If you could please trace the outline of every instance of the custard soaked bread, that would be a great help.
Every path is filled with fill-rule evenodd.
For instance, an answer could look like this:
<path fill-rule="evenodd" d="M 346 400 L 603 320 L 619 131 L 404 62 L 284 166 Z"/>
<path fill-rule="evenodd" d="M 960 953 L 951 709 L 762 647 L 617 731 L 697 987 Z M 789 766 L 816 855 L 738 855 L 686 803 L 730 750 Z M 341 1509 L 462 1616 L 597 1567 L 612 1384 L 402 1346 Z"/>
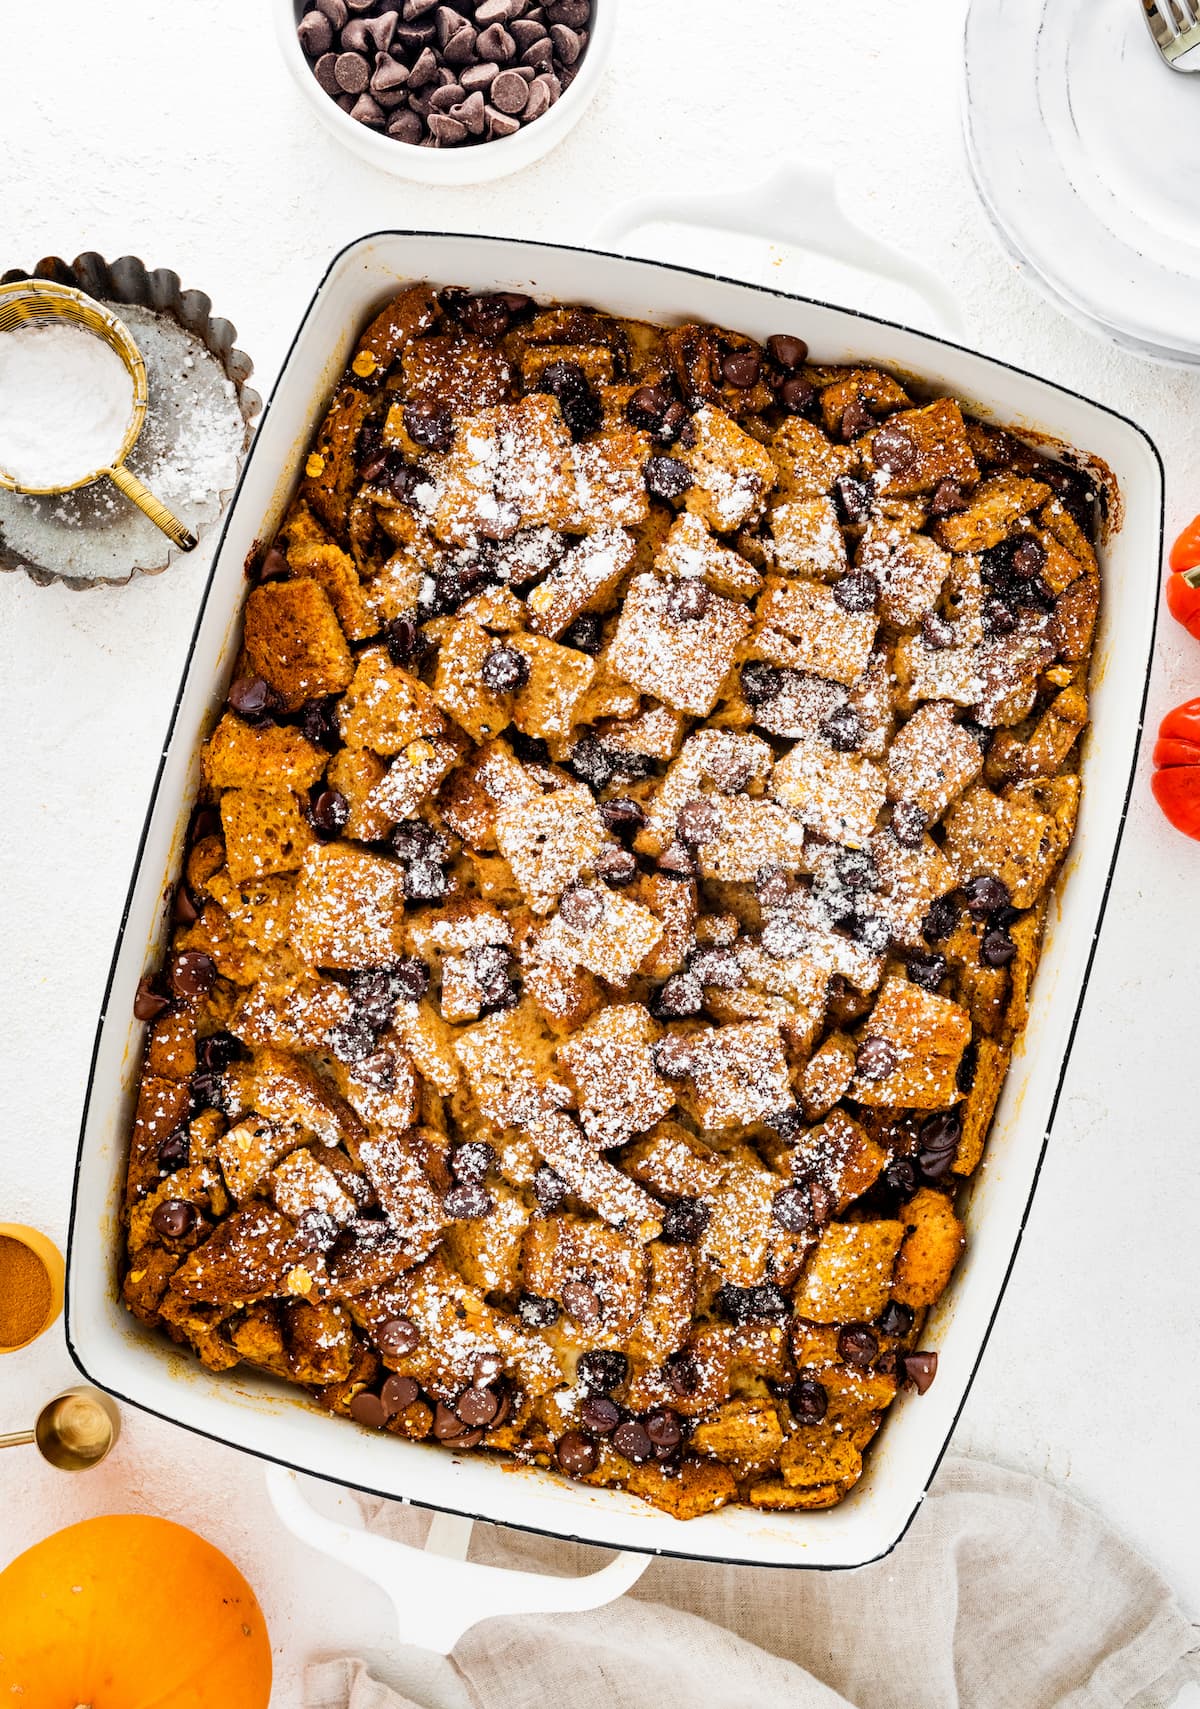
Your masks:
<path fill-rule="evenodd" d="M 877 370 L 813 365 L 800 339 L 634 324 L 585 309 L 416 287 L 388 306 L 365 334 L 303 467 L 297 494 L 248 598 L 236 679 L 208 744 L 166 963 L 138 999 L 151 1024 L 128 1166 L 124 1292 L 130 1309 L 220 1370 L 244 1361 L 297 1383 L 360 1426 L 497 1455 L 632 1492 L 684 1518 L 736 1500 L 783 1511 L 832 1506 L 861 1476 L 864 1451 L 900 1389 L 926 1390 L 937 1368 L 922 1332 L 964 1246 L 955 1195 L 978 1164 L 1029 996 L 1048 898 L 1073 834 L 1099 576 L 1093 546 L 1096 494 L 1085 476 Z"/>

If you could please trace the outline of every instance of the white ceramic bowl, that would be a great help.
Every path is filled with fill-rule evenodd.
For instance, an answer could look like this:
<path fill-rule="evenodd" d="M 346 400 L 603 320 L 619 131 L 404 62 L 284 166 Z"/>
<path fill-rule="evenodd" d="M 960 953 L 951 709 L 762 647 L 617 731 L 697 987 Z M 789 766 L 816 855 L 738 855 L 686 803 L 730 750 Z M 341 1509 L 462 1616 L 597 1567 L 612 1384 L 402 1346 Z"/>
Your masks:
<path fill-rule="evenodd" d="M 503 178 L 541 160 L 570 132 L 590 104 L 611 53 L 615 31 L 618 0 L 593 0 L 592 32 L 577 75 L 558 101 L 542 116 L 509 137 L 470 146 L 441 149 L 418 147 L 398 141 L 353 120 L 318 84 L 297 37 L 297 22 L 309 6 L 302 0 L 273 0 L 278 40 L 285 64 L 322 123 L 348 148 L 375 167 L 404 179 L 451 188 Z"/>

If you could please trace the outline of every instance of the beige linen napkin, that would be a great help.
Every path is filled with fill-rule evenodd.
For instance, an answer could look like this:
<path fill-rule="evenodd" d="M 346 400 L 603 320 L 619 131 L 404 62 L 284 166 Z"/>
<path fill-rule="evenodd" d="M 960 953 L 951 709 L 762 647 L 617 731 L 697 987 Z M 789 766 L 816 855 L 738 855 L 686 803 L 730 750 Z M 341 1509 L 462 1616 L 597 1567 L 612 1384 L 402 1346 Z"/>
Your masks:
<path fill-rule="evenodd" d="M 590 1613 L 490 1620 L 466 1634 L 450 1660 L 404 1649 L 388 1661 L 399 1692 L 373 1679 L 359 1661 L 316 1663 L 307 1674 L 306 1709 L 639 1709 L 665 1703 L 717 1709 L 1131 1709 L 1165 1709 L 1186 1682 L 1200 1679 L 1200 1629 L 1184 1618 L 1164 1580 L 1092 1511 L 1044 1481 L 974 1461 L 947 1460 L 907 1537 L 886 1560 L 852 1572 L 822 1573 L 655 1561 L 630 1596 Z M 471 1558 L 516 1567 L 578 1573 L 603 1565 L 602 1552 L 478 1525 Z M 368 1507 L 368 1525 L 409 1542 L 422 1541 L 429 1519 L 395 1503 Z"/>

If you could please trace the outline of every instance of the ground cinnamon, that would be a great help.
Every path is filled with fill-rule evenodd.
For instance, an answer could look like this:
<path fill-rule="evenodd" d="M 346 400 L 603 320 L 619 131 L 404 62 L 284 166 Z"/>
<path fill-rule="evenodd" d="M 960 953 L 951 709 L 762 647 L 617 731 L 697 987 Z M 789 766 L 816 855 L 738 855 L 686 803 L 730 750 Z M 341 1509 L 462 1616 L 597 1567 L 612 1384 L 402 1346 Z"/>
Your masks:
<path fill-rule="evenodd" d="M 51 1281 L 43 1261 L 28 1247 L 10 1236 L 0 1236 L 0 1347 L 16 1347 L 31 1339 L 45 1323 L 52 1303 Z"/>

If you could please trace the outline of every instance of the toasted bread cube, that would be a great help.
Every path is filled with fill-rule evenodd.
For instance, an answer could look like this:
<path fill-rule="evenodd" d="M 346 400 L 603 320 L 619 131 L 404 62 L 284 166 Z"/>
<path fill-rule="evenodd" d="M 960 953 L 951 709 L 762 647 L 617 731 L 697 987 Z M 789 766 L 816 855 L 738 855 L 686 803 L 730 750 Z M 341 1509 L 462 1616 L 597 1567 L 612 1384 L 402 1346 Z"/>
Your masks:
<path fill-rule="evenodd" d="M 1025 741 L 1009 733 L 999 734 L 989 748 L 986 770 L 987 780 L 994 785 L 1056 775 L 1062 768 L 1082 731 L 1087 725 L 1089 713 L 1086 694 L 1078 687 L 1071 685 L 1064 688 L 1046 708 Z"/>
<path fill-rule="evenodd" d="M 265 1178 L 278 1161 L 303 1142 L 303 1133 L 295 1123 L 281 1123 L 252 1116 L 231 1126 L 217 1142 L 215 1149 L 225 1183 L 231 1197 L 237 1204 L 255 1196 Z"/>
<path fill-rule="evenodd" d="M 652 910 L 637 900 L 602 886 L 591 886 L 587 893 L 595 897 L 603 910 L 593 925 L 574 926 L 560 912 L 541 935 L 538 952 L 543 960 L 555 960 L 567 966 L 581 965 L 618 988 L 625 986 L 662 941 L 664 927 Z"/>
<path fill-rule="evenodd" d="M 436 737 L 429 740 L 417 738 L 397 755 L 385 775 L 367 797 L 363 805 L 363 814 L 372 819 L 383 818 L 390 825 L 414 816 L 423 803 L 433 796 L 462 756 L 462 738 Z"/>
<path fill-rule="evenodd" d="M 954 889 L 957 882 L 957 871 L 931 837 L 925 836 L 916 848 L 906 848 L 888 831 L 880 831 L 871 840 L 870 849 L 879 877 L 878 887 L 871 901 L 872 911 L 888 923 L 894 941 L 912 949 L 925 948 L 922 933 L 923 923 L 933 902 Z"/>
<path fill-rule="evenodd" d="M 603 1006 L 604 996 L 597 978 L 584 967 L 541 955 L 541 942 L 547 928 L 540 927 L 518 942 L 518 952 L 521 958 L 523 991 L 538 1008 L 556 1033 L 570 1033 L 577 1029 Z"/>
<path fill-rule="evenodd" d="M 881 1174 L 888 1160 L 887 1153 L 870 1137 L 862 1126 L 843 1111 L 835 1109 L 820 1125 L 808 1131 L 792 1154 L 792 1168 L 801 1180 L 817 1182 L 828 1192 L 839 1216 L 870 1188 Z"/>
<path fill-rule="evenodd" d="M 387 1216 L 390 1228 L 403 1244 L 406 1258 L 413 1264 L 428 1256 L 439 1242 L 450 1221 L 439 1194 L 434 1190 L 421 1166 L 417 1150 L 406 1135 L 390 1132 L 363 1142 L 359 1148 L 362 1165 Z"/>
<path fill-rule="evenodd" d="M 573 545 L 546 579 L 538 584 L 526 598 L 528 628 L 539 634 L 555 640 L 584 611 L 604 610 L 609 606 L 622 579 L 632 564 L 636 553 L 635 541 L 622 527 L 600 526 Z"/>
<path fill-rule="evenodd" d="M 441 1095 L 448 1097 L 457 1089 L 461 1079 L 460 1063 L 454 1048 L 456 1036 L 430 1002 L 401 1002 L 393 1012 L 392 1025 L 397 1037 L 407 1048 L 418 1071 Z"/>
<path fill-rule="evenodd" d="M 196 1069 L 196 1014 L 189 1008 L 181 1006 L 167 1011 L 149 1027 L 147 1036 L 144 1072 L 145 1076 L 172 1080 L 187 1080 Z"/>
<path fill-rule="evenodd" d="M 952 646 L 939 650 L 927 647 L 921 637 L 902 636 L 896 644 L 894 663 L 898 705 L 902 711 L 910 711 L 921 701 L 951 701 L 960 706 L 975 706 L 986 688 L 975 646 Z"/>
<path fill-rule="evenodd" d="M 693 484 L 685 501 L 688 509 L 702 518 L 716 533 L 727 533 L 742 526 L 760 507 L 763 499 L 775 484 L 776 470 L 770 453 L 722 411 L 704 405 L 691 418 L 693 442 L 685 447 L 681 441 L 682 459 L 693 474 Z"/>
<path fill-rule="evenodd" d="M 669 760 L 679 752 L 686 729 L 686 718 L 675 709 L 662 705 L 650 704 L 632 716 L 606 720 L 600 725 L 599 732 L 604 746 L 617 752 L 642 755 L 661 760 Z"/>
<path fill-rule="evenodd" d="M 812 1511 L 823 1510 L 836 1505 L 843 1499 L 850 1486 L 848 1481 L 816 1485 L 809 1487 L 793 1487 L 779 1480 L 768 1479 L 755 1484 L 749 1489 L 747 1497 L 752 1507 L 764 1512 Z"/>
<path fill-rule="evenodd" d="M 889 750 L 886 764 L 889 799 L 913 804 L 931 821 L 938 818 L 978 775 L 984 764 L 976 737 L 957 723 L 952 705 L 946 702 L 928 702 L 919 707 L 900 730 Z"/>
<path fill-rule="evenodd" d="M 496 841 L 528 903 L 536 913 L 549 913 L 565 890 L 592 864 L 604 838 L 604 827 L 597 807 L 586 785 L 571 783 L 533 801 L 515 801 L 502 807 L 496 817 Z"/>
<path fill-rule="evenodd" d="M 291 726 L 273 724 L 253 725 L 226 711 L 201 754 L 204 777 L 212 789 L 238 788 L 303 791 L 315 784 L 325 770 L 328 755 Z"/>
<path fill-rule="evenodd" d="M 306 507 L 329 529 L 340 536 L 344 534 L 356 478 L 355 450 L 360 433 L 374 402 L 373 396 L 356 386 L 347 384 L 340 387 L 318 432 L 316 442 L 305 463 L 305 477 L 299 490 Z"/>
<path fill-rule="evenodd" d="M 764 992 L 785 999 L 790 1009 L 785 1035 L 792 1048 L 807 1053 L 824 1021 L 827 1003 L 828 971 L 819 960 L 802 954 L 778 956 L 767 953 L 757 942 L 749 941 L 739 946 L 739 958 L 747 985 L 750 989 Z"/>
<path fill-rule="evenodd" d="M 696 1265 L 692 1254 L 687 1248 L 655 1242 L 646 1249 L 649 1261 L 649 1282 L 646 1306 L 629 1340 L 629 1354 L 635 1360 L 657 1368 L 683 1346 L 691 1332 L 696 1301 Z"/>
<path fill-rule="evenodd" d="M 353 1220 L 357 1214 L 354 1200 L 344 1190 L 335 1173 L 306 1146 L 291 1151 L 278 1162 L 271 1174 L 270 1193 L 277 1208 L 297 1223 L 307 1213 L 314 1212 L 331 1217 L 341 1227 Z"/>
<path fill-rule="evenodd" d="M 786 575 L 810 578 L 820 582 L 834 582 L 847 572 L 849 567 L 845 542 L 834 505 L 827 496 L 797 499 L 777 505 L 771 513 L 770 520 L 775 549 L 775 563 Z"/>
<path fill-rule="evenodd" d="M 795 1296 L 797 1314 L 819 1324 L 840 1324 L 872 1321 L 880 1314 L 890 1295 L 896 1257 L 906 1232 L 901 1221 L 880 1220 L 854 1223 L 831 1223 L 824 1229 Z"/>
<path fill-rule="evenodd" d="M 601 343 L 557 343 L 529 344 L 521 352 L 521 378 L 526 391 L 536 391 L 538 381 L 547 367 L 562 362 L 568 362 L 582 369 L 588 380 L 596 387 L 611 386 L 614 378 L 614 354 L 612 349 Z"/>
<path fill-rule="evenodd" d="M 681 881 L 662 873 L 640 874 L 625 893 L 643 904 L 656 916 L 662 927 L 662 937 L 637 970 L 647 979 L 665 979 L 682 968 L 695 942 L 695 928 L 698 915 L 698 895 L 694 881 Z"/>
<path fill-rule="evenodd" d="M 328 596 L 310 577 L 262 584 L 251 592 L 247 601 L 244 624 L 244 647 L 252 670 L 272 687 L 286 711 L 296 711 L 310 698 L 342 693 L 354 674 L 353 658 Z"/>
<path fill-rule="evenodd" d="M 288 1293 L 288 1280 L 314 1261 L 290 1222 L 267 1205 L 254 1202 L 221 1221 L 205 1243 L 193 1250 L 172 1277 L 169 1293 L 183 1305 L 209 1304 L 232 1307 Z M 307 1285 L 312 1286 L 312 1270 L 306 1272 Z"/>
<path fill-rule="evenodd" d="M 762 578 L 752 564 L 735 551 L 718 540 L 709 530 L 702 518 L 686 510 L 677 516 L 665 541 L 654 559 L 655 570 L 661 575 L 703 579 L 715 592 L 737 598 L 752 598 L 762 588 Z"/>
<path fill-rule="evenodd" d="M 346 1098 L 364 1121 L 377 1128 L 406 1129 L 417 1119 L 418 1093 L 415 1070 L 410 1054 L 398 1040 L 385 1038 L 371 1055 L 348 1070 L 346 1077 Z"/>
<path fill-rule="evenodd" d="M 956 646 L 969 646 L 985 640 L 983 613 L 990 595 L 982 580 L 979 557 L 974 554 L 951 555 L 950 568 L 941 596 L 941 609 L 946 618 L 952 621 Z"/>
<path fill-rule="evenodd" d="M 770 746 L 758 736 L 742 732 L 710 728 L 697 731 L 690 735 L 649 802 L 646 822 L 635 838 L 635 846 L 640 853 L 659 855 L 675 839 L 679 812 L 692 799 L 703 795 L 719 808 L 720 802 L 708 793 L 711 785 L 719 789 L 723 780 L 746 778 L 748 783 L 765 781 L 770 774 L 774 756 Z"/>
<path fill-rule="evenodd" d="M 314 842 L 314 836 L 298 797 L 290 791 L 226 790 L 221 799 L 220 808 L 229 874 L 236 884 L 298 869 Z"/>
<path fill-rule="evenodd" d="M 650 1049 L 662 1031 L 641 1004 L 628 1004 L 608 1007 L 557 1048 L 557 1058 L 575 1088 L 581 1123 L 589 1138 L 606 1150 L 649 1128 L 674 1106 L 674 1091 L 656 1071 Z"/>
<path fill-rule="evenodd" d="M 1032 905 L 1049 881 L 1067 844 L 1050 819 L 1031 802 L 1015 798 L 1011 789 L 1003 799 L 981 785 L 975 785 L 952 807 L 945 820 L 945 853 L 956 869 L 960 884 L 983 875 L 999 877 L 1008 887 L 1013 906 L 1024 909 Z"/>
<path fill-rule="evenodd" d="M 881 647 L 873 653 L 863 674 L 851 688 L 847 697 L 848 703 L 858 715 L 862 728 L 859 750 L 865 757 L 876 759 L 883 757 L 891 740 L 895 724 L 894 705 L 896 685 L 888 649 Z"/>
<path fill-rule="evenodd" d="M 414 675 L 392 663 L 385 647 L 371 647 L 359 656 L 353 680 L 338 706 L 338 722 L 343 742 L 351 748 L 367 748 L 385 757 L 398 754 L 417 738 L 437 736 L 446 730 L 446 719 L 433 693 Z"/>
<path fill-rule="evenodd" d="M 951 1167 L 956 1176 L 969 1176 L 979 1163 L 1011 1059 L 1011 1048 L 990 1038 L 982 1037 L 977 1040 L 973 1083 L 960 1112 L 964 1129 Z"/>
<path fill-rule="evenodd" d="M 1049 633 L 1063 659 L 1073 663 L 1085 660 L 1089 655 L 1099 609 L 1100 583 L 1098 575 L 1089 573 L 1080 577 L 1059 597 L 1050 621 Z"/>
<path fill-rule="evenodd" d="M 378 632 L 379 624 L 366 598 L 353 558 L 334 543 L 299 544 L 288 551 L 288 558 L 293 570 L 315 581 L 324 589 L 345 635 L 352 641 L 365 639 Z"/>
<path fill-rule="evenodd" d="M 452 1046 L 469 1084 L 473 1100 L 484 1117 L 502 1127 L 530 1127 L 544 1112 L 570 1104 L 570 1091 L 552 1072 L 551 1047 L 526 1004 L 515 1009 L 496 1013 L 462 1032 Z"/>
<path fill-rule="evenodd" d="M 530 1214 L 519 1194 L 502 1182 L 487 1185 L 493 1207 L 485 1217 L 458 1221 L 451 1225 L 446 1235 L 445 1248 L 450 1261 L 470 1285 L 485 1293 L 516 1294 L 520 1289 L 520 1268 L 524 1236 Z"/>
<path fill-rule="evenodd" d="M 790 872 L 806 871 L 809 865 L 804 828 L 793 815 L 770 800 L 738 796 L 710 798 L 721 820 L 717 837 L 698 846 L 695 853 L 701 875 L 706 879 L 733 882 L 751 882 L 764 867 L 777 867 Z"/>
<path fill-rule="evenodd" d="M 640 691 L 692 716 L 706 716 L 713 710 L 739 645 L 749 631 L 751 619 L 743 606 L 713 594 L 703 617 L 675 623 L 668 614 L 669 586 L 650 575 L 640 575 L 630 584 L 610 649 L 611 667 Z"/>
<path fill-rule="evenodd" d="M 953 559 L 927 535 L 916 533 L 903 537 L 894 544 L 889 530 L 885 530 L 878 540 L 868 534 L 858 560 L 860 567 L 869 567 L 876 576 L 880 589 L 880 614 L 884 622 L 899 629 L 917 625 L 925 614 L 935 609 L 941 591 L 950 572 Z"/>
<path fill-rule="evenodd" d="M 417 1348 L 403 1360 L 403 1369 L 436 1398 L 452 1402 L 461 1392 L 464 1378 L 481 1354 L 499 1355 L 524 1389 L 533 1396 L 546 1394 L 563 1383 L 563 1373 L 552 1350 L 540 1337 L 526 1334 L 513 1316 L 487 1303 L 483 1294 L 454 1273 L 439 1255 L 399 1279 L 385 1306 L 389 1318 L 403 1314 L 415 1324 L 420 1338 Z"/>
<path fill-rule="evenodd" d="M 513 637 L 513 643 L 529 661 L 531 677 L 516 697 L 512 720 L 525 734 L 551 741 L 568 737 L 582 715 L 582 705 L 596 675 L 596 662 L 586 654 L 537 635 L 524 634 Z"/>
<path fill-rule="evenodd" d="M 388 771 L 388 764 L 368 749 L 343 748 L 330 760 L 326 774 L 328 785 L 346 797 L 349 811 L 344 831 L 345 837 L 364 842 L 385 838 L 392 822 L 389 816 L 377 808 L 368 808 L 368 802 Z"/>
<path fill-rule="evenodd" d="M 316 844 L 305 857 L 294 901 L 292 943 L 297 955 L 310 965 L 347 969 L 391 965 L 399 954 L 404 896 L 402 869 L 394 863 L 345 843 Z"/>
<path fill-rule="evenodd" d="M 829 927 L 827 913 L 809 892 L 796 891 L 777 912 L 779 918 L 786 923 L 795 946 L 795 957 L 807 959 L 828 973 L 839 975 L 861 992 L 870 992 L 878 985 L 884 966 L 883 956 L 870 950 L 845 934 Z"/>
<path fill-rule="evenodd" d="M 1050 490 L 1041 482 L 1015 474 L 999 473 L 988 477 L 979 484 L 965 510 L 938 520 L 933 527 L 934 536 L 941 545 L 953 552 L 976 552 L 995 546 L 1012 533 L 1021 519 L 1031 514 L 1049 498 Z"/>
<path fill-rule="evenodd" d="M 568 526 L 582 530 L 641 525 L 647 519 L 650 507 L 643 471 L 653 448 L 648 436 L 623 422 L 605 429 L 574 447 L 575 502 Z"/>
<path fill-rule="evenodd" d="M 210 897 L 223 910 L 231 938 L 264 953 L 288 942 L 295 881 L 290 875 L 268 877 L 236 884 L 225 869 L 213 875 L 208 884 Z"/>
<path fill-rule="evenodd" d="M 732 1466 L 740 1476 L 759 1475 L 777 1464 L 784 1440 L 776 1408 L 769 1400 L 736 1399 L 724 1404 L 712 1418 L 703 1420 L 694 1427 L 690 1438 L 691 1446 L 699 1452 Z"/>
<path fill-rule="evenodd" d="M 229 1022 L 229 1029 L 247 1045 L 272 1045 L 286 1051 L 326 1050 L 330 1029 L 349 1020 L 355 1007 L 348 991 L 340 984 L 305 971 L 296 979 L 272 979 L 256 984 L 240 1002 Z"/>
<path fill-rule="evenodd" d="M 822 1494 L 832 1487 L 843 1489 L 861 1475 L 862 1465 L 861 1453 L 847 1437 L 840 1435 L 832 1428 L 805 1428 L 797 1431 L 786 1440 L 780 1459 L 783 1478 L 787 1485 L 820 1490 Z M 823 1498 L 820 1505 L 827 1505 Z"/>
<path fill-rule="evenodd" d="M 626 1173 L 662 1197 L 710 1197 L 718 1189 L 725 1172 L 725 1162 L 720 1154 L 712 1151 L 696 1136 L 676 1122 L 664 1120 L 622 1152 L 621 1165 Z"/>
<path fill-rule="evenodd" d="M 325 1301 L 313 1301 L 301 1298 L 289 1303 L 285 1310 L 288 1371 L 294 1380 L 306 1384 L 330 1384 L 347 1380 L 353 1366 L 355 1344 L 348 1314 L 342 1306 Z"/>
<path fill-rule="evenodd" d="M 402 352 L 403 394 L 409 403 L 442 404 L 451 401 L 456 412 L 471 414 L 503 402 L 509 395 L 513 377 L 512 368 L 502 349 L 475 339 L 463 339 L 447 335 L 435 335 L 415 339 L 407 344 Z"/>
<path fill-rule="evenodd" d="M 495 848 L 496 814 L 502 806 L 540 800 L 543 793 L 537 782 L 524 768 L 504 742 L 487 742 L 478 748 L 450 774 L 439 796 L 439 806 L 448 827 L 474 848 L 482 850 Z"/>
<path fill-rule="evenodd" d="M 775 432 L 770 445 L 779 491 L 782 499 L 802 501 L 827 496 L 840 476 L 852 473 L 858 464 L 858 455 L 854 448 L 833 443 L 816 425 L 793 415 L 787 418 Z"/>
<path fill-rule="evenodd" d="M 278 1124 L 298 1124 L 330 1148 L 340 1144 L 355 1145 L 363 1133 L 361 1120 L 346 1102 L 309 1063 L 285 1050 L 268 1047 L 256 1051 L 250 1063 L 234 1063 L 225 1075 L 227 1105 L 237 1118 L 250 1111 Z"/>
<path fill-rule="evenodd" d="M 408 375 L 407 360 L 409 351 L 420 348 L 420 340 L 436 323 L 440 311 L 435 295 L 427 284 L 419 284 L 410 287 L 389 301 L 367 326 L 358 343 L 352 365 L 354 372 L 364 379 L 389 368 L 402 355 L 406 364 L 404 372 Z"/>
<path fill-rule="evenodd" d="M 947 1286 L 965 1243 L 963 1228 L 948 1197 L 932 1188 L 921 1188 L 900 1213 L 907 1232 L 896 1261 L 892 1290 L 893 1298 L 915 1309 L 930 1307 L 939 1299 Z"/>
<path fill-rule="evenodd" d="M 772 576 L 758 607 L 754 644 L 756 652 L 775 663 L 850 686 L 863 674 L 871 655 L 878 623 L 875 613 L 844 612 L 829 587 L 819 582 L 798 578 L 786 581 Z"/>
<path fill-rule="evenodd" d="M 556 1111 L 542 1117 L 530 1130 L 530 1136 L 547 1163 L 560 1175 L 570 1191 L 596 1212 L 606 1223 L 629 1232 L 643 1242 L 652 1241 L 662 1230 L 660 1207 L 635 1183 L 601 1156 L 597 1142 L 585 1136 L 570 1118 Z"/>
<path fill-rule="evenodd" d="M 859 1038 L 860 1052 L 864 1038 L 882 1039 L 892 1046 L 897 1060 L 895 1068 L 883 1077 L 871 1078 L 858 1071 L 850 1095 L 865 1105 L 934 1109 L 946 1108 L 961 1096 L 956 1084 L 958 1067 L 972 1031 L 969 1015 L 958 1004 L 927 991 L 902 978 L 887 979 Z"/>
<path fill-rule="evenodd" d="M 779 692 L 754 707 L 754 722 L 759 728 L 777 736 L 789 739 L 816 738 L 831 713 L 848 704 L 847 693 L 843 685 L 793 670 L 785 672 Z M 859 751 L 868 752 L 865 741 Z M 890 711 L 891 698 L 889 691 L 888 705 Z"/>
<path fill-rule="evenodd" d="M 679 1087 L 680 1100 L 701 1127 L 721 1129 L 741 1127 L 791 1108 L 794 1102 L 781 1038 L 777 1026 L 749 1023 L 720 1026 L 697 1033 L 692 1040 L 693 1062 L 690 1079 Z"/>
<path fill-rule="evenodd" d="M 584 1281 L 597 1295 L 600 1305 L 600 1323 L 595 1329 L 603 1344 L 628 1337 L 638 1323 L 646 1306 L 649 1262 L 645 1247 L 602 1221 L 561 1214 L 531 1219 L 526 1230 L 523 1254 L 523 1280 L 527 1292 L 561 1301 L 563 1290 L 571 1281 Z M 569 1331 L 571 1319 L 564 1320 Z"/>
<path fill-rule="evenodd" d="M 461 615 L 451 621 L 439 647 L 437 667 L 432 693 L 439 706 L 478 742 L 500 735 L 511 720 L 511 701 L 509 696 L 489 690 L 483 680 L 483 664 L 496 645 L 496 639 L 483 628 Z"/>
<path fill-rule="evenodd" d="M 503 403 L 456 421 L 454 444 L 448 453 L 428 459 L 434 483 L 433 528 L 438 538 L 452 545 L 472 546 L 479 536 L 504 539 L 519 527 L 563 527 L 570 518 L 574 505 L 573 445 L 556 400 L 548 394 L 535 394 L 510 403 Z"/>
<path fill-rule="evenodd" d="M 771 793 L 805 825 L 836 842 L 852 848 L 864 847 L 871 837 L 886 796 L 885 776 L 877 765 L 855 753 L 840 754 L 821 741 L 799 741 L 775 765 L 770 784 Z"/>
<path fill-rule="evenodd" d="M 973 485 L 980 477 L 959 405 L 951 398 L 942 398 L 923 408 L 907 410 L 891 416 L 885 427 L 873 434 L 870 452 L 877 492 L 891 497 L 906 496 L 934 490 L 942 480 L 951 480 L 961 485 Z"/>
<path fill-rule="evenodd" d="M 840 434 L 843 416 L 850 405 L 856 402 L 866 405 L 873 414 L 881 415 L 904 408 L 912 402 L 906 391 L 894 377 L 877 369 L 855 369 L 822 389 L 820 398 L 823 422 L 827 433 L 831 435 Z"/>
<path fill-rule="evenodd" d="M 852 1040 L 844 1033 L 834 1032 L 826 1039 L 805 1066 L 799 1085 L 799 1098 L 805 1114 L 810 1120 L 826 1116 L 846 1093 L 854 1075 L 856 1054 Z"/>
<path fill-rule="evenodd" d="M 753 1150 L 742 1145 L 727 1155 L 721 1183 L 711 1197 L 711 1215 L 697 1245 L 699 1254 L 723 1280 L 737 1287 L 755 1287 L 770 1277 L 787 1286 L 796 1277 L 813 1242 L 811 1234 L 789 1232 L 772 1216 L 775 1197 L 788 1184 L 786 1178 L 765 1168 Z"/>
<path fill-rule="evenodd" d="M 1050 633 L 1043 629 L 1040 619 L 1025 620 L 1012 634 L 999 637 L 976 648 L 976 661 L 984 685 L 972 713 L 979 723 L 992 727 L 1016 724 L 1025 719 L 1034 707 L 1041 675 L 1053 662 L 1056 655 L 1055 643 Z"/>

